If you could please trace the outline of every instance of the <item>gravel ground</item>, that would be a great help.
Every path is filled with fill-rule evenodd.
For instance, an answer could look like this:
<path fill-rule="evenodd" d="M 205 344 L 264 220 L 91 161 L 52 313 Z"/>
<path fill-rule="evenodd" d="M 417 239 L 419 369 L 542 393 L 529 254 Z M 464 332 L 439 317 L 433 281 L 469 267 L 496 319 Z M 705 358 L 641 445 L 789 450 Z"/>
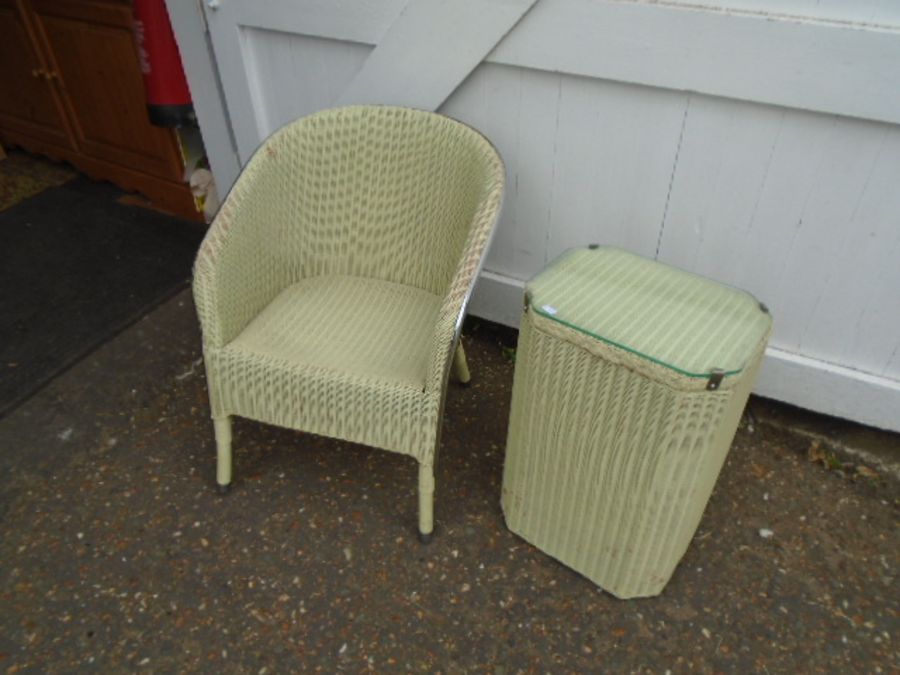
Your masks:
<path fill-rule="evenodd" d="M 809 439 L 759 426 L 740 430 L 694 541 L 662 596 L 644 600 L 619 601 L 507 531 L 498 504 L 512 374 L 509 331 L 470 321 L 468 345 L 474 382 L 466 389 L 451 385 L 438 478 L 437 529 L 433 544 L 424 547 L 416 540 L 416 466 L 410 458 L 239 420 L 235 426 L 236 478 L 232 492 L 223 498 L 214 491 L 214 450 L 197 329 L 190 296 L 184 292 L 80 363 L 0 423 L 0 673 L 33 672 L 412 672 L 895 672 L 900 671 L 897 572 L 900 555 L 897 485 L 862 471 L 834 471 L 809 460 Z"/>

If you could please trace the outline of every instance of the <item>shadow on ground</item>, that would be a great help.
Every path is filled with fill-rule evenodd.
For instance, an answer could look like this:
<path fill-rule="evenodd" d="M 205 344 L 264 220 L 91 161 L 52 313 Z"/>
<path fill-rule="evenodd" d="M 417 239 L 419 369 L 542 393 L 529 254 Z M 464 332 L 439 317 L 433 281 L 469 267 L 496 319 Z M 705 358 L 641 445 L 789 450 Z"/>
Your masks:
<path fill-rule="evenodd" d="M 170 672 L 425 671 L 461 672 L 580 671 L 897 672 L 898 603 L 895 578 L 898 555 L 896 487 L 876 480 L 849 480 L 806 460 L 806 441 L 767 428 L 741 429 L 691 548 L 663 594 L 657 598 L 620 602 L 510 533 L 504 527 L 499 498 L 512 365 L 504 355 L 505 334 L 485 324 L 470 326 L 469 352 L 475 383 L 468 389 L 451 386 L 438 479 L 436 538 L 425 548 L 414 537 L 416 466 L 409 458 L 239 420 L 235 428 L 236 482 L 230 496 L 214 493 L 214 449 L 194 310 L 188 293 L 182 293 L 83 361 L 0 423 L 0 668 L 3 672 L 146 671 Z M 775 532 L 770 539 L 759 537 L 761 527 Z"/>

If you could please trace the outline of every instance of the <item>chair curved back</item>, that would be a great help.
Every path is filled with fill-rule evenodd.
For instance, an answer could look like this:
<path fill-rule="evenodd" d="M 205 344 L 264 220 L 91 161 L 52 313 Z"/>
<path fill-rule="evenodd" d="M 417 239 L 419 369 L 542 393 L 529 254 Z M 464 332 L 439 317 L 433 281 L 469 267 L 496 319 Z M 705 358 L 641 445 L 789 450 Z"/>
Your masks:
<path fill-rule="evenodd" d="M 268 138 L 244 173 L 251 179 L 258 163 L 275 165 L 279 191 L 286 193 L 276 217 L 261 225 L 268 228 L 272 253 L 291 268 L 291 280 L 327 274 L 341 274 L 393 281 L 443 295 L 453 278 L 480 202 L 503 183 L 502 164 L 489 142 L 474 129 L 444 116 L 419 110 L 381 106 L 356 106 L 322 111 L 289 124 Z"/>

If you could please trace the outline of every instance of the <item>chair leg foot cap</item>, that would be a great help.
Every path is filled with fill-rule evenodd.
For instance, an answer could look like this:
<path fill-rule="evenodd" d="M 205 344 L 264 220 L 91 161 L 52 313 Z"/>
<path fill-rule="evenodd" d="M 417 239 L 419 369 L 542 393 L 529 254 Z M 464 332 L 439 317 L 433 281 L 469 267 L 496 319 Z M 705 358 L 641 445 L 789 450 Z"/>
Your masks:
<path fill-rule="evenodd" d="M 427 533 L 418 532 L 418 537 L 421 544 L 426 545 L 431 543 L 433 535 L 433 532 Z"/>
<path fill-rule="evenodd" d="M 217 492 L 221 495 L 225 495 L 229 493 L 231 485 L 229 484 L 217 484 Z"/>

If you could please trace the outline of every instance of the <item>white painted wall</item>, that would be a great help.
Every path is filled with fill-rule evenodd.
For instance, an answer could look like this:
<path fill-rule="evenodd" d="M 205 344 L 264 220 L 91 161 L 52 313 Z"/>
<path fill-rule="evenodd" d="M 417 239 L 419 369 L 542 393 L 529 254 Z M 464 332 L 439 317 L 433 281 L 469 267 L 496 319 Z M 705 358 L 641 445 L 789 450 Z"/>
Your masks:
<path fill-rule="evenodd" d="M 517 323 L 523 282 L 566 248 L 596 242 L 614 244 L 749 290 L 771 306 L 776 328 L 757 392 L 812 409 L 900 431 L 900 125 L 900 4 L 892 1 L 734 0 L 701 3 L 588 0 L 473 0 L 459 1 L 450 13 L 439 0 L 285 0 L 256 3 L 245 0 L 222 0 L 219 9 L 205 11 L 240 160 L 245 162 L 261 140 L 283 123 L 342 100 L 370 100 L 437 108 L 485 131 L 506 158 L 510 181 L 506 210 L 472 306 L 473 313 L 510 324 Z M 466 44 L 467 21 L 480 28 Z M 467 48 L 448 49 L 457 39 Z"/>
<path fill-rule="evenodd" d="M 894 0 L 661 0 L 669 4 L 702 8 L 713 11 L 757 13 L 768 16 L 785 16 L 816 20 L 848 22 L 861 25 L 895 27 L 900 26 L 900 4 Z"/>

